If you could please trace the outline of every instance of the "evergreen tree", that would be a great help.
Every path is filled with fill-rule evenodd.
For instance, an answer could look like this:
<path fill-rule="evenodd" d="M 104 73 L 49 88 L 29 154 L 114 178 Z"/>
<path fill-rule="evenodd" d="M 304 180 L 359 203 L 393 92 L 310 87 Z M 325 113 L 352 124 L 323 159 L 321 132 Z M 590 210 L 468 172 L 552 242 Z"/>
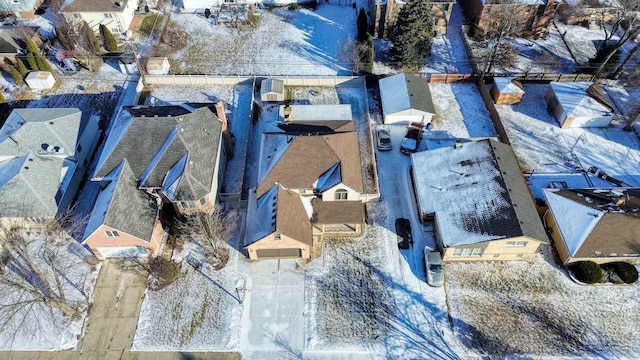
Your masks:
<path fill-rule="evenodd" d="M 47 60 L 41 55 L 36 55 L 35 57 L 39 71 L 45 71 L 52 72 L 52 68 L 51 67 Z"/>
<path fill-rule="evenodd" d="M 37 62 L 33 53 L 27 53 L 26 58 L 28 64 L 29 70 L 33 71 L 37 71 L 39 70 Z"/>
<path fill-rule="evenodd" d="M 66 50 L 71 51 L 75 50 L 75 43 L 68 32 L 61 29 L 61 28 L 57 27 L 55 29 L 56 37 L 61 47 Z"/>
<path fill-rule="evenodd" d="M 83 21 L 81 27 L 81 33 L 80 35 L 82 39 L 81 42 L 84 49 L 94 54 L 98 53 L 100 48 L 100 44 L 98 39 L 94 32 L 86 21 Z"/>
<path fill-rule="evenodd" d="M 102 24 L 101 23 L 99 28 L 102 37 L 105 50 L 109 52 L 116 52 L 118 51 L 118 47 L 117 42 L 115 38 L 111 32 L 107 27 L 106 25 Z"/>
<path fill-rule="evenodd" d="M 366 45 L 366 49 L 365 54 L 363 60 L 363 71 L 370 74 L 373 73 L 374 51 L 374 45 L 373 38 L 371 35 L 367 34 Z"/>
<path fill-rule="evenodd" d="M 41 52 L 39 48 L 36 45 L 31 38 L 27 37 L 24 40 L 26 47 L 27 53 L 33 53 L 35 57 L 35 55 L 41 54 Z"/>
<path fill-rule="evenodd" d="M 17 69 L 22 76 L 25 77 L 28 73 L 29 71 L 22 60 L 23 59 L 17 58 L 16 59 L 15 64 Z"/>
<path fill-rule="evenodd" d="M 361 8 L 357 19 L 357 40 L 360 42 L 365 41 L 367 40 L 368 28 L 368 22 L 366 13 L 364 9 L 365 8 Z"/>
<path fill-rule="evenodd" d="M 433 23 L 431 5 L 429 0 L 409 0 L 401 9 L 398 15 L 396 26 L 391 37 L 393 45 L 391 49 L 391 57 L 397 64 L 400 67 L 416 70 L 425 65 L 426 57 L 430 54 L 433 31 Z"/>
<path fill-rule="evenodd" d="M 15 84 L 18 86 L 20 86 L 24 85 L 24 81 L 23 78 L 20 73 L 16 68 L 15 66 L 11 65 L 7 65 L 7 68 L 13 79 Z"/>
<path fill-rule="evenodd" d="M 7 102 L 6 98 L 5 98 L 3 93 L 1 91 L 0 94 L 0 108 L 4 108 L 6 106 Z"/>

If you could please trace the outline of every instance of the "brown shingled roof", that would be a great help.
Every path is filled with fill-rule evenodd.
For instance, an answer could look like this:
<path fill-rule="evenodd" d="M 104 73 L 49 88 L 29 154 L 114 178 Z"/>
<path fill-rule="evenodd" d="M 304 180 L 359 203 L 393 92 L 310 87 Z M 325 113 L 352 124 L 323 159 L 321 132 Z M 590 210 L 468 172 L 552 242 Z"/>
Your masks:
<path fill-rule="evenodd" d="M 317 198 L 313 198 L 312 203 L 314 211 L 312 223 L 317 224 L 363 224 L 365 219 L 364 208 L 364 204 L 360 201 L 322 201 Z"/>
<path fill-rule="evenodd" d="M 308 245 L 312 245 L 312 231 L 310 222 L 299 195 L 291 190 L 287 190 L 277 184 L 278 188 L 278 197 L 276 221 L 276 231 L 289 236 L 299 241 Z"/>

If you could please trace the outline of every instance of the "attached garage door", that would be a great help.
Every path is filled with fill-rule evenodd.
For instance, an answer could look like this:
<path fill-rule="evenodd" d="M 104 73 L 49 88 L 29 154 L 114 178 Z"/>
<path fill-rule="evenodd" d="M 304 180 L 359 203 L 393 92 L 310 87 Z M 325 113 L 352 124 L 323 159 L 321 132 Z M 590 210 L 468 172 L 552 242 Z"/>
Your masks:
<path fill-rule="evenodd" d="M 297 258 L 301 257 L 301 249 L 294 248 L 292 249 L 261 249 L 257 250 L 257 258 L 276 258 L 293 257 L 297 257 Z"/>

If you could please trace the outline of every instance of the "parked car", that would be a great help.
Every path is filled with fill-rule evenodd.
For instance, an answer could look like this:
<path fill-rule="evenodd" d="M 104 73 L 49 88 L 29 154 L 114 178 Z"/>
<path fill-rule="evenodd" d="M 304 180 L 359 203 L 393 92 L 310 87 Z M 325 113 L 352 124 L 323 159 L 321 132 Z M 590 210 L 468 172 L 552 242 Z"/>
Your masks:
<path fill-rule="evenodd" d="M 411 125 L 407 128 L 407 132 L 401 143 L 400 151 L 404 154 L 408 154 L 415 153 L 417 150 L 419 145 L 422 138 L 422 128 Z"/>
<path fill-rule="evenodd" d="M 424 249 L 427 282 L 430 286 L 437 287 L 442 286 L 444 282 L 444 276 L 441 257 L 439 251 L 433 250 L 429 250 L 426 246 Z"/>
<path fill-rule="evenodd" d="M 395 222 L 398 245 L 399 249 L 408 249 L 413 242 L 410 221 L 404 218 L 397 218 Z"/>
<path fill-rule="evenodd" d="M 378 150 L 383 151 L 388 151 L 392 149 L 391 140 L 390 128 L 386 125 L 380 125 L 376 127 L 376 143 Z"/>

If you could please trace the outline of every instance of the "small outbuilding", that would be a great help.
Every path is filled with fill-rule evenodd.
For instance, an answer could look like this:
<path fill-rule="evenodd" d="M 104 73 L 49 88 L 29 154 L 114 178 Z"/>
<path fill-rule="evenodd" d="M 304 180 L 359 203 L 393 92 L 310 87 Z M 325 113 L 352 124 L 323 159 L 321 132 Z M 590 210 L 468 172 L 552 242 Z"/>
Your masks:
<path fill-rule="evenodd" d="M 151 75 L 166 75 L 169 73 L 170 65 L 167 57 L 153 57 L 148 59 L 146 65 L 147 69 L 147 73 Z"/>
<path fill-rule="evenodd" d="M 549 89 L 545 96 L 549 110 L 559 123 L 561 128 L 584 127 L 607 127 L 613 118 L 613 107 L 604 93 L 602 89 L 598 84 L 589 82 L 551 82 Z"/>
<path fill-rule="evenodd" d="M 284 81 L 280 79 L 273 78 L 270 78 L 262 80 L 261 85 L 260 91 L 261 101 L 265 102 L 272 101 L 284 101 Z"/>
<path fill-rule="evenodd" d="M 384 118 L 383 119 L 384 124 L 400 124 L 407 125 L 413 123 L 429 124 L 432 118 L 435 114 L 435 108 L 432 99 L 429 85 L 426 79 L 414 75 L 403 73 L 384 78 L 379 81 L 380 94 Z"/>
<path fill-rule="evenodd" d="M 31 72 L 26 77 L 25 81 L 30 88 L 36 90 L 45 90 L 50 89 L 54 86 L 56 81 L 51 72 L 41 71 L 37 71 Z"/>
<path fill-rule="evenodd" d="M 500 105 L 516 104 L 520 102 L 525 92 L 524 88 L 520 82 L 511 77 L 494 77 L 493 81 L 493 85 L 490 91 L 495 104 Z"/>

